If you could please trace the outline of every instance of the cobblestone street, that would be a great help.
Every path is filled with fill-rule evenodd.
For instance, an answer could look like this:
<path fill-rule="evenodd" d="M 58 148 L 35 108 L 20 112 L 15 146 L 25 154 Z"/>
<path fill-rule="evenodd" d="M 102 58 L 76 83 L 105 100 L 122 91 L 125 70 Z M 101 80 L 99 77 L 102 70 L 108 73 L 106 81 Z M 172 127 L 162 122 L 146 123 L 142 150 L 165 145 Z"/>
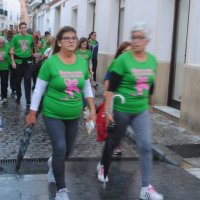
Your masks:
<path fill-rule="evenodd" d="M 8 98 L 8 103 L 0 105 L 1 113 L 3 124 L 3 131 L 0 132 L 1 135 L 0 140 L 1 145 L 0 146 L 0 160 L 9 159 L 16 159 L 19 148 L 19 144 L 20 138 L 23 132 L 23 127 L 25 124 L 25 118 L 27 111 L 25 104 L 24 97 L 20 105 L 16 104 L 11 96 Z M 51 143 L 45 129 L 43 122 L 42 115 L 40 114 L 37 120 L 37 123 L 33 129 L 32 135 L 30 140 L 30 144 L 24 158 L 47 158 L 51 156 L 52 149 L 51 148 Z M 71 157 L 89 157 L 94 158 L 100 157 L 103 143 L 96 142 L 96 134 L 94 131 L 92 134 L 88 135 L 85 127 L 85 123 L 81 117 L 80 123 L 80 127 L 79 132 Z M 124 151 L 123 156 L 128 157 L 135 157 L 136 153 L 133 148 L 124 141 L 122 144 L 122 150 Z M 99 86 L 96 94 L 98 98 L 96 100 L 97 104 L 101 101 L 102 87 L 103 86 Z"/>

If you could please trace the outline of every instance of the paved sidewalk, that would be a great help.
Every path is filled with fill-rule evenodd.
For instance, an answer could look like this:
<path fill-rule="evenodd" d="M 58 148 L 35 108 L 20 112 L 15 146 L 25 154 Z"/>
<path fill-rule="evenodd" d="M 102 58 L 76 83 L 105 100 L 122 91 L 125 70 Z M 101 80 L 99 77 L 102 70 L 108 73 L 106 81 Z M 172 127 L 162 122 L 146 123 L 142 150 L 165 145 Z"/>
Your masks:
<path fill-rule="evenodd" d="M 140 181 L 140 174 L 137 161 L 119 162 L 113 162 L 111 168 L 110 181 L 104 190 L 103 184 L 99 183 L 96 178 L 96 168 L 97 162 L 87 162 L 67 162 L 66 167 L 66 177 L 67 187 L 69 191 L 69 199 L 72 200 L 138 200 L 141 182 Z M 200 180 L 191 175 L 178 167 L 163 163 L 155 162 L 153 174 L 154 176 L 153 181 L 158 191 L 164 194 L 166 200 L 198 200 L 200 196 L 200 189 L 199 191 Z M 0 175 L 0 199 L 9 200 L 54 200 L 55 192 L 55 185 L 52 183 L 48 185 L 47 181 L 46 174 L 28 175 L 6 175 Z"/>

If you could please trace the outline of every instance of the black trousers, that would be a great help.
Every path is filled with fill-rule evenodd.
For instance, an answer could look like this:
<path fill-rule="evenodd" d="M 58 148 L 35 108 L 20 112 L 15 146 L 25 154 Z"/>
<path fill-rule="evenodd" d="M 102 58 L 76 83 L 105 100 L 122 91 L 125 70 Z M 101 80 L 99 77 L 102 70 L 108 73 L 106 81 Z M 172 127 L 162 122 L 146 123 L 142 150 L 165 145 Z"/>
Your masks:
<path fill-rule="evenodd" d="M 21 88 L 21 84 L 23 77 L 24 79 L 24 84 L 25 94 L 26 102 L 30 104 L 31 94 L 31 85 L 32 69 L 32 62 L 30 63 L 26 62 L 28 61 L 23 61 L 23 63 L 21 64 L 17 64 L 16 69 L 16 80 L 15 78 L 16 90 L 17 98 L 19 101 L 22 95 Z"/>
<path fill-rule="evenodd" d="M 34 90 L 36 82 L 37 77 L 42 64 L 42 62 L 38 62 L 40 63 L 35 63 L 33 66 L 32 77 L 33 81 L 33 85 L 32 90 Z"/>
<path fill-rule="evenodd" d="M 8 82 L 9 70 L 0 70 L 1 85 L 1 99 L 4 100 L 2 99 L 7 98 L 7 94 Z"/>
<path fill-rule="evenodd" d="M 93 58 L 92 61 L 92 70 L 94 74 L 93 73 L 93 78 L 95 82 L 96 80 L 96 76 L 97 62 L 97 58 Z"/>
<path fill-rule="evenodd" d="M 9 68 L 10 68 L 9 72 L 10 71 L 9 73 L 10 77 L 10 87 L 12 91 L 12 92 L 16 91 L 16 86 L 15 82 L 16 78 L 16 69 L 13 69 L 11 65 Z"/>

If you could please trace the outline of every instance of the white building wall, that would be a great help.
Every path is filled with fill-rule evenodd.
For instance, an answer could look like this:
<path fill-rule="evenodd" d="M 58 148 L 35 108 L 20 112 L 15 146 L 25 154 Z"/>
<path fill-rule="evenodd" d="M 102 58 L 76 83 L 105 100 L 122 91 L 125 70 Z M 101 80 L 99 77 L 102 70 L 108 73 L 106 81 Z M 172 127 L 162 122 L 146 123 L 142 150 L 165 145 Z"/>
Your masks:
<path fill-rule="evenodd" d="M 186 63 L 189 65 L 194 65 L 199 67 L 200 69 L 200 57 L 199 53 L 200 45 L 200 26 L 199 22 L 200 16 L 200 1 L 198 0 L 191 0 L 190 8 L 189 25 L 188 33 L 187 52 Z"/>
<path fill-rule="evenodd" d="M 3 18 L 1 18 L 1 23 L 4 23 L 4 27 L 2 28 L 5 28 L 10 29 L 10 25 L 13 25 L 13 27 L 19 24 L 20 22 L 20 2 L 17 0 L 4 0 L 3 3 L 3 9 L 8 11 L 8 15 Z"/>

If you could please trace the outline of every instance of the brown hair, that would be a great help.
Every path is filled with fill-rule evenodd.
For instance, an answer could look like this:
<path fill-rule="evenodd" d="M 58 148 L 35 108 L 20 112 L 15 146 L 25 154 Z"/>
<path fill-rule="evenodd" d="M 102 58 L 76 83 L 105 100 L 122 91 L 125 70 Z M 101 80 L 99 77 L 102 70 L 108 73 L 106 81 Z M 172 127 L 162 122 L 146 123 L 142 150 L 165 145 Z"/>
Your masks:
<path fill-rule="evenodd" d="M 124 49 L 125 49 L 129 46 L 131 46 L 131 43 L 126 41 L 124 42 L 123 42 L 119 45 L 115 54 L 114 59 L 115 59 L 123 53 Z"/>
<path fill-rule="evenodd" d="M 55 45 L 53 50 L 53 54 L 58 53 L 60 50 L 60 46 L 58 46 L 58 40 L 59 42 L 62 38 L 64 34 L 64 33 L 71 32 L 75 33 L 76 35 L 76 31 L 73 27 L 67 26 L 65 26 L 61 28 L 58 32 L 56 36 Z"/>
<path fill-rule="evenodd" d="M 87 38 L 83 37 L 81 38 L 80 39 L 78 43 L 77 48 L 77 49 L 81 48 L 82 43 L 87 42 L 87 45 L 86 49 L 89 49 L 89 43 Z"/>
<path fill-rule="evenodd" d="M 19 25 L 19 29 L 22 25 L 26 25 L 27 26 L 26 22 L 21 22 Z"/>

